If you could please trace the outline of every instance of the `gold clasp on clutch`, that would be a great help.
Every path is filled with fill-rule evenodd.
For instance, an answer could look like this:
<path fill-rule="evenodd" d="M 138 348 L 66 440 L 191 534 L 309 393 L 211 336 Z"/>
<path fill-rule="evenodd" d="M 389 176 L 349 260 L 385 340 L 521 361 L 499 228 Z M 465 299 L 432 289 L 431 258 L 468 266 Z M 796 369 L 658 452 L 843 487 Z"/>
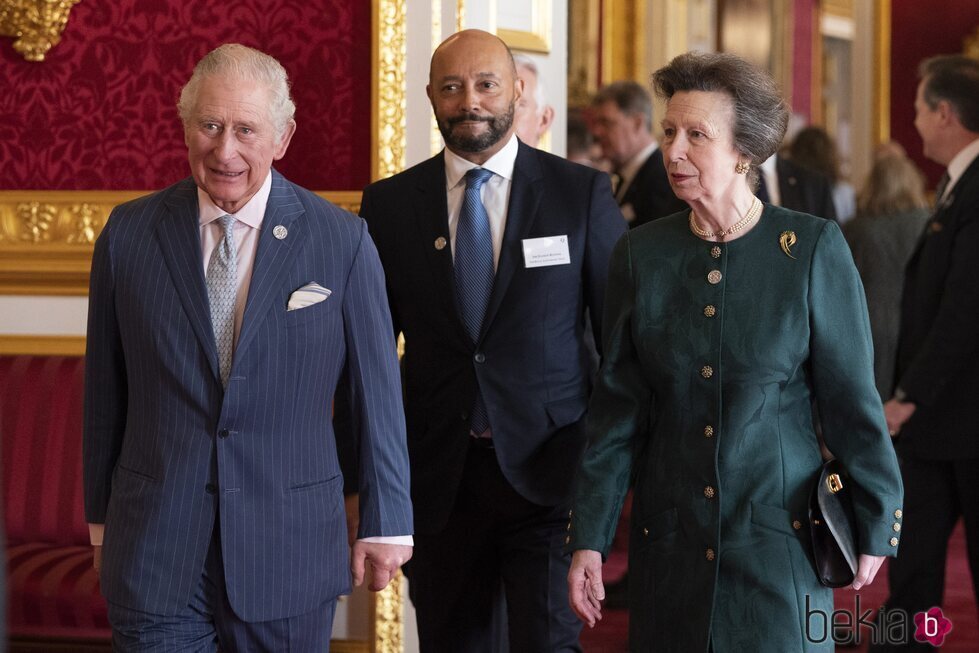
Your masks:
<path fill-rule="evenodd" d="M 834 473 L 827 477 L 826 482 L 828 488 L 830 492 L 834 494 L 842 490 L 843 486 L 841 478 L 838 474 Z"/>

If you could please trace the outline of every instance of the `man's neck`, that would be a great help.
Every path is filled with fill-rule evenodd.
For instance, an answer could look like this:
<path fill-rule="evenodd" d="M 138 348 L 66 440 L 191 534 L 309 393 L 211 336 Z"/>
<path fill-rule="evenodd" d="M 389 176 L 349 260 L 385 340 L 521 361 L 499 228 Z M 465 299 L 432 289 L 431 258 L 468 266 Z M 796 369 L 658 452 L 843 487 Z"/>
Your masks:
<path fill-rule="evenodd" d="M 478 152 L 469 152 L 456 149 L 446 143 L 446 148 L 458 156 L 479 166 L 481 166 L 501 150 L 511 139 L 513 133 L 512 129 L 505 134 L 495 143 L 489 147 Z"/>

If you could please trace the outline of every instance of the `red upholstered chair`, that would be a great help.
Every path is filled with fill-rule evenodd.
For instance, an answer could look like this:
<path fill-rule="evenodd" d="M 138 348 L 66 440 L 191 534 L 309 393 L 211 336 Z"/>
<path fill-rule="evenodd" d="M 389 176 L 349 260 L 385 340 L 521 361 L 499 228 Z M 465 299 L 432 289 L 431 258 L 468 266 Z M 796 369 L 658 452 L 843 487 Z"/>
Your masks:
<path fill-rule="evenodd" d="M 84 360 L 80 357 L 48 356 L 0 356 L 0 422 L 3 508 L 7 542 L 8 629 L 12 650 L 57 650 L 70 651 L 107 650 L 110 635 L 104 599 L 100 596 L 83 509 L 81 443 Z"/>

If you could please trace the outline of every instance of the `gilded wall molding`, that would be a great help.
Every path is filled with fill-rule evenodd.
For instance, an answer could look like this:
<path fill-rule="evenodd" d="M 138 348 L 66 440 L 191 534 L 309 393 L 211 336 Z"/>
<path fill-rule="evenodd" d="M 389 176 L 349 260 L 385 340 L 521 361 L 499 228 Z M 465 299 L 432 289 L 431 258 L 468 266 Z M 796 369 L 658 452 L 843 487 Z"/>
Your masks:
<path fill-rule="evenodd" d="M 0 35 L 14 37 L 13 48 L 24 56 L 26 60 L 36 62 L 43 61 L 48 51 L 60 42 L 62 33 L 68 20 L 71 8 L 81 0 L 4 0 L 0 5 Z"/>
<path fill-rule="evenodd" d="M 89 272 L 94 242 L 115 206 L 144 195 L 150 191 L 0 191 L 0 295 L 87 295 Z M 357 191 L 326 191 L 317 194 L 345 209 L 355 213 L 359 211 L 361 193 Z"/>
<path fill-rule="evenodd" d="M 372 179 L 382 179 L 402 171 L 405 167 L 407 143 L 406 132 L 406 92 L 407 12 L 406 0 L 373 0 L 373 26 L 374 46 L 372 50 L 372 69 L 374 73 L 372 112 Z"/>
<path fill-rule="evenodd" d="M 890 0 L 878 0 L 875 5 L 874 20 L 874 53 L 873 104 L 875 109 L 872 113 L 873 134 L 877 144 L 885 143 L 891 139 L 891 127 L 890 123 L 891 109 L 890 99 L 891 95 L 891 45 L 892 37 L 891 33 L 892 17 Z"/>

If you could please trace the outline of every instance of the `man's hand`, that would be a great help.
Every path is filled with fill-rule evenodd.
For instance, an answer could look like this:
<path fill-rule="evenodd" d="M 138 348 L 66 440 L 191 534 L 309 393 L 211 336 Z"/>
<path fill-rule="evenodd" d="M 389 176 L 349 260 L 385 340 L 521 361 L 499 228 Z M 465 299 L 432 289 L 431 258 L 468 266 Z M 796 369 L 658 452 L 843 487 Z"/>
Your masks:
<path fill-rule="evenodd" d="M 572 608 L 579 618 L 591 628 L 602 618 L 601 611 L 601 601 L 605 599 L 605 591 L 602 579 L 602 561 L 600 552 L 589 550 L 576 550 L 573 555 L 568 577 L 569 601 Z"/>
<path fill-rule="evenodd" d="M 891 399 L 884 404 L 884 412 L 889 434 L 893 437 L 899 434 L 901 429 L 908 419 L 912 416 L 916 409 L 916 405 L 909 402 L 902 402 L 895 399 Z"/>
<path fill-rule="evenodd" d="M 93 548 L 93 567 L 97 575 L 100 576 L 101 569 L 102 565 L 102 546 L 96 544 Z"/>
<path fill-rule="evenodd" d="M 865 586 L 869 586 L 874 580 L 879 569 L 885 558 L 884 556 L 874 556 L 860 553 L 858 563 L 858 569 L 851 587 L 854 590 L 858 590 Z"/>
<path fill-rule="evenodd" d="M 355 543 L 359 527 L 359 494 L 354 493 L 344 497 L 347 530 L 348 532 L 348 545 L 352 547 Z"/>
<path fill-rule="evenodd" d="M 399 568 L 411 558 L 413 547 L 404 545 L 369 542 L 358 540 L 353 544 L 352 553 L 351 569 L 355 586 L 359 586 L 364 582 L 366 567 L 370 566 L 370 575 L 369 590 L 374 591 L 380 591 L 386 587 Z"/>

